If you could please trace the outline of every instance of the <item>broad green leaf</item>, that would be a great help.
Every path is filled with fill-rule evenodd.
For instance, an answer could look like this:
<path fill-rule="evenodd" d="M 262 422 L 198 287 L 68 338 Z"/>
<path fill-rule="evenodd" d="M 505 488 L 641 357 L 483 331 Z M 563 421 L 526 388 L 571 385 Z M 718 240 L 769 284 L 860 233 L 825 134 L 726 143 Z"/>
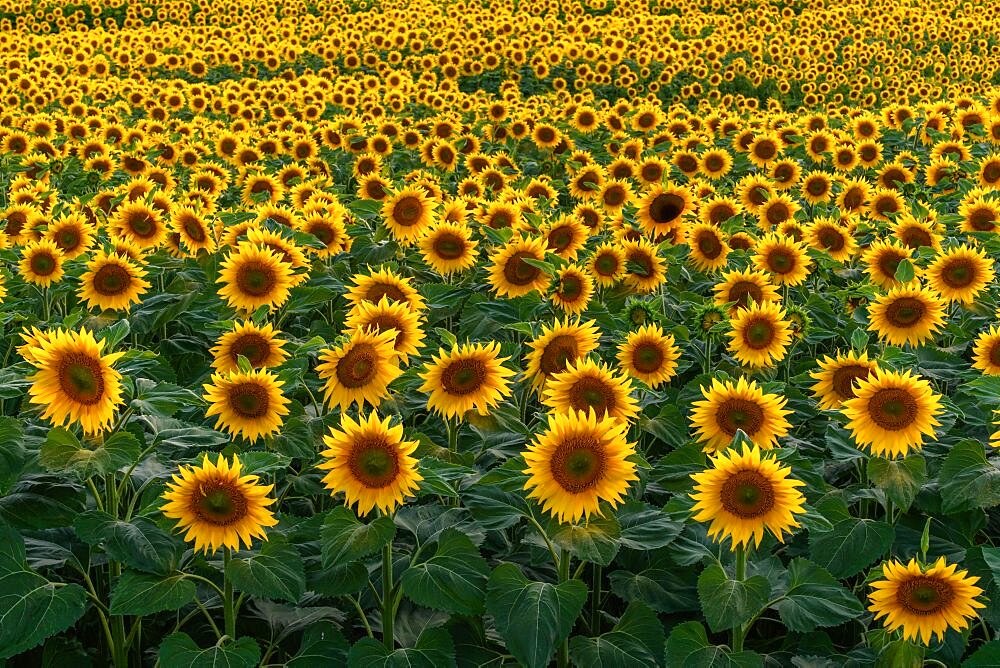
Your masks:
<path fill-rule="evenodd" d="M 649 569 L 636 573 L 622 570 L 613 572 L 609 577 L 612 591 L 619 597 L 628 602 L 640 601 L 660 612 L 700 611 L 696 583 L 696 579 L 693 569 Z"/>
<path fill-rule="evenodd" d="M 523 575 L 519 567 L 512 564 L 501 564 L 493 573 L 488 582 L 486 605 L 487 611 L 494 617 L 496 628 L 511 654 L 528 668 L 543 668 L 549 664 L 557 644 L 569 635 L 587 598 L 587 587 L 579 580 L 571 580 L 557 585 L 530 581 Z"/>
<path fill-rule="evenodd" d="M 767 579 L 760 575 L 749 577 L 741 581 L 731 579 L 720 564 L 714 562 L 702 572 L 698 579 L 698 593 L 703 613 L 712 631 L 717 632 L 729 629 L 746 622 L 763 609 L 768 601 L 771 588 Z"/>
<path fill-rule="evenodd" d="M 115 433 L 101 444 L 90 443 L 84 444 L 70 431 L 60 428 L 55 428 L 50 431 L 39 452 L 40 463 L 50 471 L 73 473 L 81 479 L 86 479 L 96 475 L 102 475 L 116 471 L 135 462 L 140 453 L 139 443 L 130 433 L 122 431 Z"/>
<path fill-rule="evenodd" d="M 874 457 L 868 460 L 867 472 L 870 481 L 884 491 L 894 504 L 905 512 L 909 508 L 927 477 L 926 467 L 924 458 L 920 454 L 915 454 L 900 460 L 888 460 L 878 457 Z"/>
<path fill-rule="evenodd" d="M 26 462 L 26 452 L 22 441 L 23 429 L 21 423 L 11 417 L 0 417 L 0 495 L 6 494 L 17 480 Z"/>
<path fill-rule="evenodd" d="M 907 258 L 903 258 L 898 264 L 895 272 L 894 279 L 902 283 L 907 283 L 913 280 L 915 276 L 915 269 L 911 260 Z"/>
<path fill-rule="evenodd" d="M 235 641 L 231 639 L 202 649 L 186 633 L 175 633 L 166 638 L 161 644 L 158 652 L 159 664 L 164 667 L 177 668 L 256 668 L 260 660 L 260 649 L 256 641 L 245 636 Z"/>
<path fill-rule="evenodd" d="M 321 533 L 323 562 L 325 567 L 341 566 L 375 553 L 391 541 L 395 534 L 395 527 L 390 517 L 380 517 L 365 525 L 358 520 L 353 511 L 345 507 L 337 507 L 327 514 Z"/>
<path fill-rule="evenodd" d="M 418 639 L 414 647 L 395 650 L 391 652 L 380 642 L 371 638 L 364 638 L 356 643 L 349 652 L 347 664 L 348 668 L 448 668 L 456 665 L 454 646 L 451 636 L 444 628 L 432 628 L 424 631 Z"/>
<path fill-rule="evenodd" d="M 312 623 L 304 632 L 298 653 L 286 664 L 287 668 L 327 668 L 334 665 L 342 665 L 346 662 L 349 650 L 349 645 L 343 634 L 329 621 Z"/>
<path fill-rule="evenodd" d="M 74 528 L 78 536 L 85 542 L 93 546 L 101 546 L 112 559 L 122 562 L 136 570 L 162 575 L 170 573 L 176 566 L 183 545 L 174 537 L 168 534 L 146 517 L 138 517 L 128 522 L 117 520 L 103 511 L 89 511 L 80 515 L 74 523 Z"/>
<path fill-rule="evenodd" d="M 675 520 L 661 510 L 653 508 L 642 502 L 636 501 L 629 501 L 620 508 L 617 515 L 621 530 L 620 542 L 622 546 L 638 550 L 654 550 L 669 545 L 683 529 L 683 523 Z"/>
<path fill-rule="evenodd" d="M 113 615 L 145 615 L 163 611 L 179 609 L 194 599 L 196 592 L 196 587 L 193 580 L 187 579 L 180 573 L 162 576 L 126 571 L 114 586 L 111 596 L 110 610 Z"/>
<path fill-rule="evenodd" d="M 666 666 L 689 668 L 760 668 L 764 665 L 762 657 L 753 652 L 748 651 L 732 654 L 728 648 L 714 645 L 709 642 L 705 628 L 697 620 L 678 624 L 673 628 L 666 644 Z"/>
<path fill-rule="evenodd" d="M 809 542 L 812 561 L 825 568 L 836 578 L 844 578 L 857 574 L 885 555 L 894 540 L 895 532 L 891 526 L 883 522 L 865 519 L 847 519 L 836 523 L 831 531 L 822 533 L 811 533 Z"/>
<path fill-rule="evenodd" d="M 562 524 L 554 520 L 550 521 L 548 534 L 552 542 L 557 546 L 567 550 L 579 559 L 605 566 L 611 563 L 619 549 L 621 529 L 615 517 L 597 517 L 584 524 Z"/>
<path fill-rule="evenodd" d="M 988 668 L 1000 666 L 1000 640 L 994 640 L 980 646 L 976 651 L 963 662 L 961 668 Z"/>
<path fill-rule="evenodd" d="M 585 666 L 627 668 L 634 666 L 647 666 L 660 665 L 665 641 L 663 626 L 653 611 L 647 606 L 641 603 L 631 603 L 612 631 L 593 638 L 578 636 L 573 637 L 570 642 L 571 659 L 574 665 Z"/>
<path fill-rule="evenodd" d="M 305 591 L 306 585 L 305 573 L 301 557 L 296 549 L 282 538 L 275 536 L 263 544 L 259 553 L 231 560 L 226 570 L 235 589 L 262 598 L 281 599 L 294 603 L 300 600 Z"/>
<path fill-rule="evenodd" d="M 411 600 L 420 605 L 457 614 L 470 615 L 481 614 L 484 608 L 485 588 L 490 571 L 487 563 L 470 539 L 452 528 L 442 533 L 432 556 L 411 566 L 402 574 L 401 583 L 404 592 Z"/>
<path fill-rule="evenodd" d="M 795 558 L 789 565 L 788 570 L 789 578 L 788 589 L 774 607 L 789 630 L 797 632 L 808 632 L 820 627 L 835 626 L 862 615 L 865 609 L 856 597 L 836 580 L 825 570 L 805 559 Z"/>
<path fill-rule="evenodd" d="M 167 417 L 171 416 L 184 406 L 196 406 L 203 405 L 203 400 L 198 394 L 189 389 L 183 388 L 169 383 L 157 382 L 142 378 L 136 379 L 136 395 L 131 404 L 137 413 L 145 415 L 154 415 Z"/>
<path fill-rule="evenodd" d="M 474 518 L 484 529 L 491 530 L 503 529 L 512 526 L 522 519 L 531 515 L 530 508 L 522 495 L 506 491 L 495 485 L 475 485 L 462 492 L 463 504 L 468 508 Z"/>
<path fill-rule="evenodd" d="M 950 513 L 977 508 L 984 508 L 1000 505 L 1000 468 L 995 461 L 987 460 L 984 445 L 978 441 L 964 440 L 953 446 L 939 472 L 940 490 L 943 512 Z"/>

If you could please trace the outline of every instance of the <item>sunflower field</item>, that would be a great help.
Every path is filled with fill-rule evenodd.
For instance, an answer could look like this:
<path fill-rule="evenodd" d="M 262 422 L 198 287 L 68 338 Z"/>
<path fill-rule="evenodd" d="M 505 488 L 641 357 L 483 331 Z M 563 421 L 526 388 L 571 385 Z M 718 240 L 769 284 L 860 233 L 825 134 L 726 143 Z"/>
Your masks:
<path fill-rule="evenodd" d="M 684 668 L 1000 666 L 1000 180 L 1000 16 L 983 0 L 610 0 L 218 0 L 0 0 L 0 666 L 146 667 L 679 667 Z"/>

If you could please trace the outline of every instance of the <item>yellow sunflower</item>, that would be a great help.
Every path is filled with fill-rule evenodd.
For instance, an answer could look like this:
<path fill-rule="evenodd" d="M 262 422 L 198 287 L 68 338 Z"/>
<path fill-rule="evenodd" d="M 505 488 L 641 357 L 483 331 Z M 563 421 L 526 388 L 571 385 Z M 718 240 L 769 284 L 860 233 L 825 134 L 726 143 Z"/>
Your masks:
<path fill-rule="evenodd" d="M 376 408 L 388 394 L 388 385 L 400 375 L 399 358 L 394 346 L 396 331 L 392 329 L 381 332 L 370 329 L 352 331 L 349 341 L 335 348 L 321 350 L 319 357 L 320 363 L 316 369 L 320 378 L 326 381 L 324 387 L 324 398 L 327 404 L 345 409 L 355 402 L 362 408 L 368 403 Z"/>
<path fill-rule="evenodd" d="M 875 620 L 884 618 L 884 625 L 890 633 L 901 628 L 904 640 L 919 639 L 927 646 L 934 635 L 943 643 L 945 633 L 950 627 L 960 632 L 968 627 L 968 620 L 979 616 L 975 609 L 987 607 L 975 598 L 984 592 L 977 584 L 979 577 L 970 577 L 967 570 L 957 571 L 957 564 L 948 565 L 944 557 L 940 557 L 933 565 L 925 569 L 912 558 L 907 565 L 895 560 L 883 564 L 884 579 L 870 583 L 874 590 L 869 595 L 869 610 L 875 613 Z"/>
<path fill-rule="evenodd" d="M 567 318 L 564 322 L 557 321 L 551 325 L 543 325 L 541 334 L 527 344 L 531 351 L 525 356 L 526 368 L 526 375 L 532 379 L 532 387 L 540 391 L 548 378 L 554 374 L 564 371 L 569 364 L 597 349 L 599 345 L 600 331 L 594 321 L 571 321 Z"/>
<path fill-rule="evenodd" d="M 885 294 L 879 295 L 869 308 L 870 323 L 868 329 L 877 333 L 879 338 L 893 345 L 908 344 L 918 346 L 932 339 L 944 323 L 945 304 L 941 298 L 931 289 L 914 284 L 913 288 L 907 286 L 894 288 Z"/>
<path fill-rule="evenodd" d="M 621 367 L 631 376 L 641 381 L 651 388 L 655 388 L 667 382 L 676 375 L 680 351 L 672 334 L 665 334 L 661 327 L 655 324 L 647 324 L 628 334 L 625 341 L 619 346 L 617 358 Z"/>
<path fill-rule="evenodd" d="M 194 541 L 194 550 L 213 555 L 221 546 L 236 551 L 244 544 L 249 550 L 253 538 L 268 539 L 263 528 L 277 525 L 278 521 L 267 507 L 275 503 L 275 499 L 268 497 L 274 485 L 261 485 L 257 475 L 242 475 L 242 464 L 235 453 L 231 466 L 223 455 L 218 455 L 214 465 L 206 452 L 200 466 L 179 466 L 180 477 L 174 474 L 172 483 L 168 482 L 163 497 L 166 502 L 162 509 L 165 517 L 178 520 L 177 529 L 186 530 L 183 540 Z"/>
<path fill-rule="evenodd" d="M 687 231 L 687 243 L 690 249 L 688 258 L 698 271 L 709 272 L 719 270 L 727 265 L 730 248 L 726 242 L 724 233 L 718 226 L 707 223 L 701 223 L 690 226 Z"/>
<path fill-rule="evenodd" d="M 227 300 L 229 306 L 238 310 L 251 312 L 262 306 L 272 309 L 279 307 L 287 301 L 293 282 L 292 266 L 282 260 L 280 256 L 269 248 L 243 242 L 222 263 L 217 282 L 222 284 L 218 291 L 219 295 Z"/>
<path fill-rule="evenodd" d="M 569 265 L 557 271 L 555 278 L 555 287 L 551 295 L 552 302 L 566 314 L 573 315 L 581 313 L 587 308 L 594 291 L 593 280 L 590 275 L 575 265 Z"/>
<path fill-rule="evenodd" d="M 974 344 L 972 367 L 982 370 L 985 375 L 1000 376 L 1000 329 L 994 325 L 987 331 L 980 333 Z"/>
<path fill-rule="evenodd" d="M 96 230 L 92 225 L 88 224 L 85 216 L 80 213 L 66 213 L 50 223 L 43 238 L 49 239 L 58 246 L 66 260 L 73 259 L 88 251 L 95 241 Z"/>
<path fill-rule="evenodd" d="M 141 297 L 152 285 L 145 280 L 146 272 L 141 266 L 118 254 L 101 251 L 94 255 L 87 265 L 88 271 L 81 276 L 81 285 L 77 292 L 79 298 L 86 302 L 88 308 L 98 308 L 104 310 L 128 309 L 132 303 L 139 303 Z"/>
<path fill-rule="evenodd" d="M 22 258 L 19 263 L 19 270 L 24 280 L 40 287 L 47 288 L 61 280 L 64 274 L 63 263 L 65 258 L 57 245 L 48 239 L 41 240 L 27 243 L 22 249 Z"/>
<path fill-rule="evenodd" d="M 674 228 L 680 226 L 683 216 L 693 210 L 692 198 L 689 191 L 683 187 L 667 184 L 666 186 L 656 185 L 650 188 L 641 199 L 637 216 L 643 230 L 651 235 L 666 234 Z"/>
<path fill-rule="evenodd" d="M 489 281 L 495 292 L 501 297 L 519 297 L 535 291 L 545 291 L 551 279 L 543 270 L 524 261 L 524 258 L 541 261 L 545 258 L 546 246 L 541 238 L 529 237 L 527 238 L 516 238 L 495 252 L 492 258 L 492 265 L 489 270 Z"/>
<path fill-rule="evenodd" d="M 784 542 L 784 534 L 801 525 L 794 515 L 805 513 L 805 497 L 797 488 L 806 484 L 789 476 L 792 470 L 787 466 L 781 466 L 775 458 L 762 455 L 760 447 L 743 445 L 742 454 L 734 451 L 724 451 L 711 458 L 711 468 L 691 476 L 696 484 L 691 496 L 695 501 L 692 511 L 693 520 L 710 523 L 707 535 L 721 542 L 731 537 L 733 550 L 738 546 L 746 546 L 752 541 L 759 546 L 767 530 L 780 542 Z"/>
<path fill-rule="evenodd" d="M 627 441 L 628 423 L 609 417 L 599 418 L 592 409 L 588 413 L 574 411 L 564 414 L 549 415 L 546 429 L 537 436 L 522 454 L 528 467 L 523 472 L 529 476 L 523 489 L 529 490 L 528 497 L 541 503 L 544 512 L 549 512 L 561 522 L 576 522 L 601 514 L 599 503 L 604 501 L 615 507 L 622 502 L 631 482 L 638 479 L 635 464 L 627 459 L 635 453 L 634 445 Z"/>
<path fill-rule="evenodd" d="M 596 248 L 586 265 L 593 276 L 596 283 L 601 287 L 611 287 L 618 283 L 625 275 L 626 264 L 625 253 L 619 246 L 611 243 L 604 243 Z"/>
<path fill-rule="evenodd" d="M 212 366 L 221 374 L 239 371 L 239 356 L 245 357 L 252 368 L 257 369 L 276 367 L 283 363 L 289 354 L 282 347 L 288 342 L 279 337 L 277 331 L 268 323 L 259 326 L 251 321 L 236 324 L 232 331 L 227 332 L 220 337 L 210 351 L 214 358 Z"/>
<path fill-rule="evenodd" d="M 956 301 L 965 305 L 973 303 L 978 295 L 992 282 L 995 276 L 992 259 L 988 258 L 983 250 L 961 245 L 938 255 L 924 272 L 929 286 L 935 290 L 949 303 Z"/>
<path fill-rule="evenodd" d="M 392 198 L 387 200 L 382 208 L 381 213 L 387 227 L 396 239 L 406 244 L 411 244 L 424 234 L 433 221 L 433 202 L 427 195 L 425 189 L 415 186 L 400 189 Z"/>
<path fill-rule="evenodd" d="M 862 255 L 862 263 L 866 266 L 866 270 L 872 283 L 886 289 L 902 285 L 894 276 L 902 259 L 911 259 L 911 250 L 904 246 L 892 240 L 881 240 L 873 242 L 870 246 Z"/>
<path fill-rule="evenodd" d="M 485 415 L 503 399 L 511 394 L 510 379 L 516 373 L 502 364 L 508 357 L 499 357 L 500 347 L 497 342 L 486 344 L 467 344 L 453 347 L 450 353 L 442 350 L 427 363 L 419 377 L 424 381 L 419 391 L 429 394 L 428 407 L 446 418 L 455 417 L 461 419 L 469 411 L 474 409 L 481 415 Z"/>
<path fill-rule="evenodd" d="M 289 413 L 289 400 L 283 396 L 280 388 L 285 383 L 267 369 L 257 369 L 249 372 L 214 373 L 210 383 L 204 384 L 204 399 L 211 404 L 206 412 L 206 417 L 217 416 L 216 427 L 221 428 L 235 436 L 239 435 L 251 442 L 272 435 L 281 428 L 284 416 Z"/>
<path fill-rule="evenodd" d="M 933 391 L 928 381 L 913 375 L 910 371 L 898 372 L 876 369 L 867 378 L 858 380 L 854 398 L 842 401 L 842 411 L 849 421 L 847 426 L 859 448 L 866 447 L 875 455 L 891 458 L 907 455 L 911 449 L 921 449 L 925 436 L 934 437 L 934 427 L 941 425 L 935 417 L 942 411 L 941 396 Z"/>
<path fill-rule="evenodd" d="M 859 355 L 852 350 L 845 354 L 838 354 L 835 359 L 828 356 L 818 362 L 820 371 L 810 373 L 811 377 L 817 381 L 811 388 L 822 409 L 832 410 L 840 408 L 843 402 L 856 396 L 857 382 L 866 379 L 879 368 L 877 362 L 868 358 L 867 352 L 863 352 Z"/>
<path fill-rule="evenodd" d="M 790 425 L 785 416 L 793 412 L 784 408 L 787 399 L 763 391 L 756 382 L 741 378 L 736 382 L 713 379 L 710 388 L 701 388 L 705 399 L 694 402 L 690 420 L 696 431 L 696 439 L 702 443 L 705 452 L 718 452 L 727 448 L 738 430 L 742 430 L 755 444 L 767 450 L 777 446 L 777 439 L 789 433 Z"/>
<path fill-rule="evenodd" d="M 639 412 L 638 404 L 631 396 L 633 387 L 628 376 L 622 372 L 615 373 L 605 364 L 595 362 L 588 358 L 581 358 L 567 364 L 565 371 L 552 374 L 547 381 L 543 392 L 542 403 L 556 413 L 567 413 L 573 411 L 595 411 L 598 417 L 610 416 L 625 421 L 633 419 Z"/>
<path fill-rule="evenodd" d="M 728 345 L 729 350 L 737 361 L 744 365 L 757 368 L 769 367 L 785 358 L 792 334 L 785 310 L 775 303 L 768 302 L 760 304 L 755 304 L 745 309 L 740 309 L 731 319 L 731 330 L 728 334 L 731 340 Z"/>
<path fill-rule="evenodd" d="M 143 249 L 158 247 L 166 238 L 167 234 L 167 226 L 163 223 L 162 213 L 155 207 L 149 205 L 142 201 L 123 203 L 115 212 L 111 221 L 111 228 L 115 235 Z"/>
<path fill-rule="evenodd" d="M 436 225 L 425 235 L 420 239 L 419 244 L 424 261 L 436 272 L 445 276 L 466 271 L 475 265 L 477 260 L 476 248 L 478 243 L 471 238 L 471 229 L 463 223 L 442 222 Z"/>
<path fill-rule="evenodd" d="M 650 293 L 657 289 L 666 279 L 666 265 L 663 259 L 659 256 L 656 246 L 644 239 L 634 241 L 625 241 L 622 245 L 626 260 L 626 266 L 625 283 L 640 293 Z"/>
<path fill-rule="evenodd" d="M 321 481 L 332 494 L 344 493 L 346 506 L 355 506 L 358 514 L 364 517 L 375 508 L 388 515 L 404 503 L 406 498 L 415 494 L 423 478 L 417 471 L 417 459 L 412 456 L 419 442 L 403 440 L 403 425 L 391 426 L 391 418 L 381 419 L 373 410 L 366 418 L 362 416 L 356 421 L 346 414 L 342 415 L 340 429 L 331 428 L 324 440 L 327 449 L 320 452 L 324 460 L 316 466 L 327 472 Z"/>
<path fill-rule="evenodd" d="M 828 253 L 831 258 L 839 262 L 847 262 L 857 250 L 857 243 L 851 230 L 840 225 L 832 219 L 819 217 L 815 219 L 807 228 L 806 234 L 809 242 L 812 247 Z"/>
<path fill-rule="evenodd" d="M 411 280 L 400 275 L 389 269 L 376 270 L 366 274 L 357 274 L 351 278 L 353 284 L 349 288 L 345 297 L 354 307 L 363 302 L 376 304 L 384 297 L 393 302 L 403 302 L 413 311 L 420 312 L 426 309 L 424 299 L 412 285 Z"/>
<path fill-rule="evenodd" d="M 30 402 L 45 407 L 41 416 L 57 426 L 79 423 L 86 434 L 96 434 L 110 427 L 116 409 L 122 402 L 121 374 L 112 365 L 125 353 L 102 354 L 106 340 L 96 340 L 92 333 L 84 329 L 78 332 L 57 330 L 52 332 L 38 332 L 19 351 L 38 371 L 27 378 L 31 383 L 29 390 Z"/>
<path fill-rule="evenodd" d="M 344 324 L 345 329 L 349 332 L 360 329 L 372 329 L 379 333 L 391 330 L 395 333 L 394 349 L 404 365 L 409 364 L 409 356 L 417 354 L 419 348 L 423 347 L 424 332 L 421 326 L 419 314 L 411 310 L 404 302 L 391 302 L 383 296 L 376 305 L 366 301 L 358 304 L 352 308 Z"/>
<path fill-rule="evenodd" d="M 714 301 L 718 306 L 732 305 L 731 311 L 734 315 L 737 310 L 750 308 L 754 304 L 779 302 L 781 298 L 775 286 L 771 284 L 768 274 L 747 269 L 730 271 L 722 275 L 722 281 L 713 287 Z"/>
<path fill-rule="evenodd" d="M 204 216 L 190 206 L 175 206 L 171 213 L 170 225 L 173 230 L 180 235 L 180 240 L 189 253 L 197 254 L 201 249 L 209 253 L 214 252 L 216 245 L 214 236 Z"/>
<path fill-rule="evenodd" d="M 778 284 L 794 286 L 803 283 L 808 276 L 811 261 L 803 245 L 789 238 L 772 233 L 764 236 L 757 243 L 753 260 L 756 267 L 760 270 L 770 273 Z"/>

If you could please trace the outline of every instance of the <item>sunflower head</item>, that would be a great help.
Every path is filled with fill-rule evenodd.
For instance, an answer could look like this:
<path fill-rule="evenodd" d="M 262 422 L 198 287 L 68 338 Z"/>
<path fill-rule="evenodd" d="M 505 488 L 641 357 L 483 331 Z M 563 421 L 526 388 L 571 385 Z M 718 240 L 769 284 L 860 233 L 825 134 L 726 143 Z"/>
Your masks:
<path fill-rule="evenodd" d="M 941 396 L 933 391 L 928 381 L 914 375 L 909 371 L 899 373 L 876 368 L 866 379 L 856 381 L 855 397 L 842 401 L 842 411 L 848 419 L 848 427 L 857 445 L 869 449 L 873 454 L 890 458 L 905 456 L 912 450 L 921 448 L 925 436 L 933 437 L 935 426 L 941 426 L 936 418 L 942 411 Z"/>
<path fill-rule="evenodd" d="M 499 356 L 500 348 L 498 342 L 487 344 L 467 344 L 455 347 L 449 352 L 442 350 L 425 367 L 420 377 L 424 382 L 419 391 L 429 393 L 428 408 L 446 417 L 456 417 L 460 419 L 469 411 L 474 409 L 481 415 L 485 415 L 505 397 L 511 395 L 510 378 L 516 374 L 501 364 L 509 358 Z"/>
<path fill-rule="evenodd" d="M 282 427 L 283 416 L 288 414 L 290 401 L 282 395 L 281 386 L 285 383 L 267 369 L 257 369 L 248 372 L 240 371 L 212 374 L 211 382 L 204 385 L 204 399 L 210 404 L 205 416 L 218 416 L 216 426 L 230 432 L 234 437 L 241 436 L 251 442 L 272 435 Z"/>
<path fill-rule="evenodd" d="M 343 409 L 356 402 L 361 408 L 367 403 L 376 408 L 388 394 L 388 385 L 402 373 L 399 364 L 399 357 L 395 349 L 396 329 L 380 331 L 370 327 L 365 329 L 356 329 L 351 332 L 349 340 L 337 347 L 321 351 L 317 371 L 321 379 L 325 380 L 324 397 L 329 406 L 338 406 Z"/>
<path fill-rule="evenodd" d="M 653 388 L 667 382 L 676 375 L 677 363 L 680 357 L 680 352 L 676 345 L 673 335 L 665 334 L 660 326 L 655 324 L 647 324 L 628 334 L 626 340 L 619 346 L 618 355 L 619 365 L 633 377 Z"/>

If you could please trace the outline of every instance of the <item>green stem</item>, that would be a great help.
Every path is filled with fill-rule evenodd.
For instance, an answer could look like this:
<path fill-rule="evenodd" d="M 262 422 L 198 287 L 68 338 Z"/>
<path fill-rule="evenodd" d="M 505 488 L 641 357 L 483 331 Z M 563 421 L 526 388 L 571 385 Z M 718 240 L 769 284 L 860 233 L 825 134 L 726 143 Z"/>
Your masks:
<path fill-rule="evenodd" d="M 382 596 L 382 628 L 383 642 L 388 652 L 394 651 L 394 608 L 393 583 L 392 544 L 390 540 L 383 549 L 382 560 L 383 591 Z"/>
<path fill-rule="evenodd" d="M 102 499 L 91 477 L 86 480 L 86 484 L 91 493 L 94 498 L 98 510 L 104 511 L 104 504 Z"/>
<path fill-rule="evenodd" d="M 348 600 L 353 604 L 365 628 L 369 638 L 374 638 L 374 635 L 371 629 L 369 622 L 365 613 L 358 600 L 353 596 L 347 595 Z"/>
<path fill-rule="evenodd" d="M 735 577 L 737 581 L 741 582 L 745 579 L 746 563 L 746 552 L 744 546 L 741 544 L 736 547 L 735 555 L 736 561 L 736 573 Z M 744 639 L 746 628 L 744 625 L 740 624 L 732 629 L 732 649 L 735 654 L 743 651 Z"/>
<path fill-rule="evenodd" d="M 232 582 L 228 574 L 228 567 L 231 561 L 231 550 L 228 546 L 224 548 L 224 590 L 223 594 L 225 634 L 234 640 L 237 638 L 235 630 L 235 613 Z"/>
<path fill-rule="evenodd" d="M 561 554 L 557 564 L 559 583 L 567 582 L 570 578 L 570 568 L 571 556 L 567 550 L 561 549 Z M 557 664 L 558 668 L 569 668 L 570 664 L 569 659 L 569 638 L 567 637 L 560 645 L 557 657 Z"/>
<path fill-rule="evenodd" d="M 449 451 L 453 454 L 457 454 L 458 446 L 458 439 L 459 429 L 458 416 L 454 418 L 445 418 L 444 420 L 447 434 Z"/>
<path fill-rule="evenodd" d="M 602 567 L 598 564 L 592 564 L 592 571 L 591 606 L 590 613 L 590 627 L 591 635 L 595 636 L 600 635 L 601 617 L 600 606 L 600 602 L 602 594 Z"/>

